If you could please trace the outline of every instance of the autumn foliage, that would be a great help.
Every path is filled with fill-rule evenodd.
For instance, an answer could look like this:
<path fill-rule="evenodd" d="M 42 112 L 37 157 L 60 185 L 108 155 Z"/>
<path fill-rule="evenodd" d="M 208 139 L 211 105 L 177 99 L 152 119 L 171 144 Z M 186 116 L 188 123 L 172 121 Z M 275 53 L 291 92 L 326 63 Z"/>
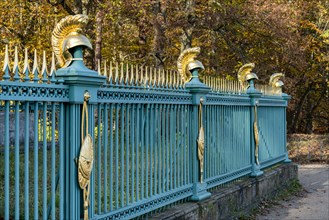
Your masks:
<path fill-rule="evenodd" d="M 261 83 L 267 83 L 271 74 L 281 72 L 285 74 L 284 85 L 284 91 L 292 96 L 288 109 L 288 130 L 292 133 L 298 132 L 309 133 L 315 132 L 328 133 L 329 129 L 328 76 L 329 15 L 329 1 L 287 0 L 145 0 L 33 0 L 2 0 L 0 4 L 0 57 L 3 56 L 4 45 L 8 44 L 11 52 L 16 45 L 21 51 L 26 47 L 33 49 L 51 51 L 51 45 L 50 38 L 53 27 L 60 19 L 69 14 L 83 13 L 89 15 L 90 21 L 86 31 L 87 35 L 93 42 L 94 50 L 87 53 L 87 59 L 90 66 L 97 69 L 96 60 L 102 59 L 152 65 L 167 69 L 176 68 L 176 60 L 182 50 L 194 46 L 200 46 L 202 51 L 200 57 L 206 68 L 203 74 L 234 79 L 240 66 L 247 62 L 256 62 L 255 71 L 260 79 Z"/>

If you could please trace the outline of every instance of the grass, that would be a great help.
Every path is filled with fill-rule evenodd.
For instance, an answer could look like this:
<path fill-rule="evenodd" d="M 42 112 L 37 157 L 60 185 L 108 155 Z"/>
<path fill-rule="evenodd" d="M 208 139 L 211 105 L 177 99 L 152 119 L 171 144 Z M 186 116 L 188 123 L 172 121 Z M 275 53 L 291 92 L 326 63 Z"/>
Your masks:
<path fill-rule="evenodd" d="M 24 219 L 26 214 L 24 209 L 25 199 L 28 203 L 29 209 L 29 218 L 35 218 L 34 213 L 35 204 L 34 203 L 34 187 L 36 183 L 34 180 L 34 152 L 30 148 L 28 160 L 29 166 L 28 172 L 29 174 L 29 186 L 28 188 L 29 192 L 27 201 L 25 198 L 25 189 L 24 187 L 25 177 L 24 173 L 26 164 L 24 162 L 25 158 L 25 154 L 21 152 L 19 155 L 19 192 L 18 190 L 19 198 L 19 219 Z M 16 183 L 15 174 L 15 155 L 14 151 L 10 151 L 9 158 L 9 215 L 10 219 L 14 219 L 15 211 L 16 207 L 15 206 L 15 181 Z M 42 208 L 43 180 L 43 150 L 39 148 L 38 153 L 38 164 L 37 168 L 38 172 L 38 214 L 40 218 L 42 215 Z M 5 186 L 4 153 L 0 151 L 0 158 L 1 162 L 0 171 L 0 219 L 4 217 L 5 213 L 4 212 L 5 203 L 4 205 L 5 195 Z M 47 182 L 46 186 L 47 194 L 47 203 L 50 204 L 51 194 L 50 196 L 51 188 L 51 174 L 52 170 L 51 163 L 51 151 L 47 149 Z M 56 160 L 55 177 L 58 173 L 58 165 L 59 155 L 56 150 Z M 56 194 L 56 207 L 58 207 L 58 188 Z"/>

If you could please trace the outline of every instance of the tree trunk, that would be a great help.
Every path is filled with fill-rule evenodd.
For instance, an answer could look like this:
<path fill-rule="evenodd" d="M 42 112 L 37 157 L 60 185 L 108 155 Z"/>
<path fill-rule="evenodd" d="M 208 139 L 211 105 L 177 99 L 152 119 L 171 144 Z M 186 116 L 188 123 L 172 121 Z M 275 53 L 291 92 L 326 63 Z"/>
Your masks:
<path fill-rule="evenodd" d="M 165 30 L 164 25 L 166 21 L 165 14 L 166 10 L 165 6 L 162 5 L 160 0 L 157 0 L 153 5 L 153 14 L 154 18 L 153 27 L 154 30 L 153 51 L 154 54 L 156 67 L 164 67 L 164 50 L 166 41 L 165 34 Z"/>
<path fill-rule="evenodd" d="M 184 29 L 183 27 L 183 32 L 181 36 L 181 51 L 192 47 L 193 33 L 195 22 L 195 16 L 194 12 L 195 0 L 186 0 L 185 9 L 187 16 L 187 25 Z"/>
<path fill-rule="evenodd" d="M 294 111 L 296 113 L 292 115 L 291 125 L 290 129 L 289 129 L 291 133 L 295 133 L 296 131 L 297 126 L 299 118 L 305 99 L 310 91 L 311 89 L 311 84 L 310 84 L 305 91 L 301 97 Z"/>
<path fill-rule="evenodd" d="M 95 20 L 95 24 L 96 28 L 95 33 L 96 37 L 95 38 L 94 59 L 94 69 L 96 69 L 97 71 L 98 65 L 97 67 L 98 60 L 101 60 L 102 56 L 101 57 L 102 45 L 103 26 L 103 22 L 105 14 L 105 9 L 102 7 L 100 7 L 96 15 Z"/>

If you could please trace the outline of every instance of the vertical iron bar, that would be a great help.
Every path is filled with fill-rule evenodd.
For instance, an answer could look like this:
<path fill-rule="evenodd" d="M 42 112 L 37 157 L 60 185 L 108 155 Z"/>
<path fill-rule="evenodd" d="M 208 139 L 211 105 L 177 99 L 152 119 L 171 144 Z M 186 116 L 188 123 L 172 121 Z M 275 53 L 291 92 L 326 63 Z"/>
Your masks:
<path fill-rule="evenodd" d="M 172 173 L 172 187 L 175 188 L 176 188 L 177 172 L 177 160 L 176 162 L 177 154 L 177 145 L 176 147 L 177 139 L 177 131 L 176 127 L 177 123 L 176 113 L 177 109 L 177 105 L 174 105 L 173 108 L 172 120 L 173 124 L 173 128 L 171 131 L 173 132 L 172 145 L 173 160 Z"/>
<path fill-rule="evenodd" d="M 113 173 L 113 104 L 109 104 L 109 115 L 110 113 L 109 124 L 110 127 L 109 132 L 109 139 L 110 144 L 109 147 L 110 154 L 110 158 L 109 167 L 110 165 L 109 178 L 110 186 L 109 190 L 110 198 L 109 197 L 110 203 L 110 211 L 114 210 L 113 209 Z"/>
<path fill-rule="evenodd" d="M 94 170 L 97 170 L 97 189 L 98 193 L 97 198 L 97 210 L 99 215 L 101 212 L 101 188 L 102 184 L 101 171 L 101 157 L 102 159 L 101 152 L 101 105 L 102 104 L 98 103 L 97 110 L 97 139 L 96 158 L 95 156 L 97 163 L 97 169 Z M 91 115 L 93 115 L 92 113 Z M 82 120 L 84 120 L 83 118 Z"/>
<path fill-rule="evenodd" d="M 182 114 L 182 141 L 183 139 L 182 145 L 184 146 L 182 146 L 184 158 L 183 159 L 183 179 L 182 184 L 185 185 L 187 184 L 187 165 L 186 161 L 187 161 L 186 155 L 187 151 L 186 144 L 186 135 L 189 135 L 187 134 L 186 123 L 186 105 L 184 105 L 182 109 L 181 116 Z"/>
<path fill-rule="evenodd" d="M 169 188 L 169 175 L 170 171 L 169 164 L 169 157 L 170 139 L 170 129 L 169 131 L 170 123 L 169 124 L 170 116 L 170 111 L 171 109 L 169 104 L 167 104 L 166 107 L 167 111 L 166 112 L 166 143 L 165 141 L 166 145 L 166 189 L 168 192 Z"/>
<path fill-rule="evenodd" d="M 126 133 L 125 131 L 126 139 L 126 147 L 125 145 L 126 153 L 125 151 L 126 155 L 126 193 L 125 191 L 126 199 L 126 203 L 124 204 L 128 205 L 129 203 L 129 179 L 130 175 L 129 162 L 130 161 L 129 156 L 129 148 L 130 150 L 129 141 L 129 136 L 131 132 L 129 129 L 130 128 L 129 123 L 130 104 L 126 105 L 126 116 L 125 114 L 126 121 Z"/>
<path fill-rule="evenodd" d="M 107 203 L 108 193 L 107 191 L 108 187 L 107 183 L 108 175 L 107 166 L 108 168 L 108 158 L 107 160 L 108 152 L 107 153 L 108 145 L 108 105 L 106 104 L 104 104 L 104 116 L 103 123 L 104 125 L 103 132 L 104 150 L 104 189 L 104 212 L 107 212 Z M 112 166 L 110 163 L 110 167 Z"/>
<path fill-rule="evenodd" d="M 39 219 L 38 212 L 38 133 L 39 135 L 38 128 L 38 102 L 35 102 L 34 109 L 34 129 L 35 133 L 34 138 L 34 219 Z"/>
<path fill-rule="evenodd" d="M 157 130 L 157 141 L 156 150 L 155 154 L 157 158 L 157 165 L 156 169 L 157 171 L 157 175 L 155 175 L 157 182 L 155 182 L 155 184 L 157 187 L 157 194 L 160 194 L 161 190 L 161 164 L 161 142 L 161 105 L 159 104 L 156 105 L 157 114 L 156 118 L 157 124 L 156 128 Z M 160 78 L 159 80 L 159 86 L 160 84 Z"/>
<path fill-rule="evenodd" d="M 15 134 L 16 132 L 15 139 L 15 219 L 18 219 L 19 217 L 19 192 L 20 194 L 19 185 L 19 144 L 19 138 L 20 134 L 19 125 L 19 102 L 16 101 L 15 104 Z"/>
<path fill-rule="evenodd" d="M 94 171 L 95 169 L 94 166 L 91 174 L 90 185 L 90 196 L 89 201 L 90 199 L 90 204 L 88 209 L 90 218 L 92 218 L 95 213 L 95 173 Z M 95 116 L 96 112 L 95 111 L 96 105 L 88 105 L 88 109 L 89 115 L 88 120 L 90 125 L 95 125 Z M 77 123 L 77 127 L 81 129 L 81 105 L 77 105 L 76 114 L 78 119 Z M 85 132 L 89 134 L 90 134 L 92 138 L 94 146 L 95 146 L 95 138 L 96 140 L 95 134 L 95 130 L 94 126 L 88 126 L 88 131 Z M 81 133 L 80 135 L 76 134 L 78 135 L 77 139 L 80 146 L 82 145 L 81 141 Z M 81 191 L 78 191 L 78 193 L 74 195 L 78 198 L 80 198 L 80 195 Z M 76 212 L 79 213 L 81 212 L 80 209 L 81 206 L 78 206 Z M 77 156 L 79 151 L 75 153 Z M 99 161 L 102 157 L 98 157 Z M 82 199 L 81 204 L 84 203 Z M 79 147 L 78 150 L 80 149 Z"/>
<path fill-rule="evenodd" d="M 26 220 L 29 219 L 29 195 L 29 102 L 25 102 L 25 131 L 24 150 L 24 203 L 25 207 L 24 208 L 25 218 Z"/>
<path fill-rule="evenodd" d="M 154 138 L 154 106 L 152 103 L 150 106 L 150 116 L 151 118 L 149 126 L 148 124 L 148 129 L 151 131 L 149 147 L 150 151 L 149 156 L 150 159 L 149 164 L 149 175 L 147 173 L 147 176 L 149 176 L 150 186 L 149 188 L 150 190 L 149 192 L 151 197 L 153 194 L 153 180 L 152 182 L 153 176 L 153 156 Z"/>
<path fill-rule="evenodd" d="M 190 166 L 191 168 L 190 157 L 190 144 L 189 146 L 190 138 L 190 118 L 189 116 L 191 115 L 190 106 L 185 106 L 185 108 L 186 112 L 184 113 L 185 117 L 185 123 L 184 123 L 186 127 L 185 126 L 186 135 L 185 140 L 184 138 L 185 144 L 184 149 L 186 149 L 185 152 L 185 162 L 187 169 L 186 167 L 187 178 L 187 182 L 190 183 L 191 181 L 191 177 L 190 173 L 191 171 Z"/>
<path fill-rule="evenodd" d="M 166 131 L 166 126 L 165 128 L 166 122 L 166 105 L 164 104 L 161 105 L 162 111 L 161 110 L 162 114 L 161 120 L 162 122 L 162 127 L 161 131 L 162 135 L 162 150 L 161 154 L 162 158 L 161 162 L 162 176 L 161 174 L 162 183 L 162 187 L 161 192 L 163 193 L 165 190 L 165 184 L 166 170 L 165 157 L 166 141 L 165 143 Z"/>
<path fill-rule="evenodd" d="M 59 129 L 59 156 L 60 160 L 59 165 L 59 177 L 60 181 L 59 190 L 60 194 L 59 199 L 59 209 L 60 213 L 59 215 L 59 219 L 64 219 L 64 137 L 64 104 L 62 103 L 60 104 Z"/>
<path fill-rule="evenodd" d="M 143 174 L 144 170 L 143 168 L 143 164 L 144 158 L 143 160 L 144 140 L 144 125 L 143 127 L 144 121 L 144 105 L 138 104 L 136 113 L 137 117 L 136 126 L 137 128 L 140 127 L 140 129 L 137 129 L 136 136 L 136 162 L 136 201 L 138 201 L 139 200 L 140 188 L 142 188 L 142 191 L 141 198 L 144 198 L 144 194 L 143 193 L 144 188 L 143 181 L 141 185 L 140 186 L 139 180 L 139 176 L 141 172 L 138 170 L 140 170 L 139 157 L 139 149 L 142 148 L 141 153 L 140 152 L 141 156 L 142 172 L 142 180 L 143 178 Z M 141 133 L 138 132 L 141 131 Z"/>
<path fill-rule="evenodd" d="M 139 179 L 140 171 L 139 156 L 139 152 L 142 145 L 143 147 L 143 143 L 141 145 L 140 142 L 141 138 L 143 142 L 143 137 L 144 136 L 140 136 L 140 132 L 138 128 L 136 131 L 136 151 L 136 201 L 140 200 L 139 199 L 140 190 L 139 192 L 140 186 Z M 141 111 L 143 115 L 144 110 L 143 106 L 140 104 L 138 104 L 136 114 L 137 116 L 136 127 L 140 126 L 140 124 L 143 120 L 143 116 L 141 120 L 140 118 L 140 113 Z M 143 195 L 141 195 L 141 198 L 143 198 Z M 142 161 L 141 161 L 142 163 L 144 162 Z"/>
<path fill-rule="evenodd" d="M 136 130 L 135 123 L 135 115 L 136 105 L 132 105 L 131 110 L 131 146 L 131 196 L 131 203 L 135 202 L 134 201 L 135 196 L 134 183 L 135 170 L 134 163 L 134 157 L 135 137 L 135 133 L 137 129 Z"/>
<path fill-rule="evenodd" d="M 55 103 L 52 103 L 51 118 L 52 118 L 51 121 L 51 200 L 51 216 L 53 220 L 56 218 L 55 213 L 55 205 L 56 189 L 55 182 L 56 176 L 55 178 L 56 172 L 55 173 L 56 168 L 56 159 L 55 140 L 55 132 L 56 126 L 55 128 L 56 123 L 56 119 L 55 117 L 56 111 L 56 107 Z"/>
<path fill-rule="evenodd" d="M 42 177 L 43 192 L 42 207 L 43 219 L 46 219 L 47 217 L 47 175 L 47 103 L 45 102 L 43 102 L 43 120 L 42 118 L 43 126 L 43 133 L 42 131 L 43 137 L 43 147 L 42 151 L 43 155 L 42 154 L 43 160 L 43 179 Z"/>
<path fill-rule="evenodd" d="M 145 124 L 143 119 L 143 126 L 141 130 L 143 130 L 145 129 L 146 134 L 145 145 L 145 197 L 147 198 L 149 194 L 148 191 L 149 190 L 148 183 L 148 173 L 149 173 L 148 169 L 149 163 L 148 158 L 149 153 L 148 152 L 149 146 L 150 140 L 149 142 L 150 136 L 150 131 L 149 127 L 150 121 L 150 104 L 147 104 L 146 109 L 146 114 L 145 119 L 146 117 L 146 121 Z M 144 183 L 141 184 L 144 186 Z M 144 175 L 142 175 L 142 179 L 143 177 Z M 144 117 L 143 118 L 144 120 Z"/>
<path fill-rule="evenodd" d="M 9 113 L 10 103 L 9 101 L 5 101 L 5 168 L 5 208 L 5 220 L 9 220 L 9 177 L 10 179 L 9 172 L 10 167 L 9 166 L 9 152 L 10 154 L 9 145 Z"/>
<path fill-rule="evenodd" d="M 121 163 L 120 167 L 121 175 L 121 184 L 120 189 L 121 199 L 121 207 L 124 207 L 124 152 L 124 137 L 125 133 L 124 128 L 124 123 L 125 117 L 124 119 L 125 111 L 126 104 L 122 104 L 121 107 L 121 112 L 120 116 L 121 128 L 120 136 L 121 140 L 120 142 L 121 150 L 120 149 L 121 157 Z"/>
<path fill-rule="evenodd" d="M 118 150 L 119 144 L 118 138 L 119 128 L 119 121 L 118 123 L 119 118 L 119 114 L 120 104 L 116 104 L 115 115 L 115 171 L 115 205 L 116 203 L 115 207 L 118 208 L 119 208 L 118 198 L 119 174 L 119 167 L 118 160 L 119 154 Z"/>
<path fill-rule="evenodd" d="M 170 107 L 170 139 L 169 146 L 170 144 L 170 174 L 169 178 L 170 184 L 170 189 L 173 189 L 173 143 L 174 135 L 172 132 L 174 128 L 174 115 L 173 117 L 174 111 L 174 107 L 172 104 Z"/>

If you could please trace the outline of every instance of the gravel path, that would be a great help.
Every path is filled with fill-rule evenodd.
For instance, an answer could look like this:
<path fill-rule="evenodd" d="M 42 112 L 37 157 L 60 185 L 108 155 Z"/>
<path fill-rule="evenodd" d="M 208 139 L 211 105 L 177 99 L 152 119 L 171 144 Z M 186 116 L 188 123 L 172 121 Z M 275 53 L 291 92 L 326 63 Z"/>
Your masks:
<path fill-rule="evenodd" d="M 299 165 L 298 173 L 300 182 L 305 190 L 302 197 L 294 197 L 286 201 L 282 201 L 280 205 L 276 206 L 268 211 L 268 213 L 256 216 L 256 220 L 277 220 L 281 219 L 288 220 L 296 219 L 303 220 L 329 220 L 329 165 L 317 164 L 310 164 L 308 165 Z"/>

